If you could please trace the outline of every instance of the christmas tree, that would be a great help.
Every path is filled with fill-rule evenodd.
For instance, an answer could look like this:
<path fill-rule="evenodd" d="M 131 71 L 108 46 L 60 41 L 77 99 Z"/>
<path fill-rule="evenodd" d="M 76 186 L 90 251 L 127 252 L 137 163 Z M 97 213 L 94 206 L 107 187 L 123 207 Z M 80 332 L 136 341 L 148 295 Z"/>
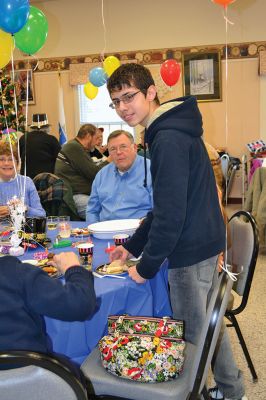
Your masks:
<path fill-rule="evenodd" d="M 19 131 L 25 132 L 25 127 L 24 125 L 25 121 L 25 117 L 23 113 L 23 104 L 20 100 L 19 96 L 16 94 L 16 107 L 15 104 L 15 85 L 9 75 L 5 75 L 1 70 L 0 73 L 0 139 L 2 134 L 7 132 L 7 128 L 10 132 Z M 17 106 L 17 112 L 15 111 Z"/>

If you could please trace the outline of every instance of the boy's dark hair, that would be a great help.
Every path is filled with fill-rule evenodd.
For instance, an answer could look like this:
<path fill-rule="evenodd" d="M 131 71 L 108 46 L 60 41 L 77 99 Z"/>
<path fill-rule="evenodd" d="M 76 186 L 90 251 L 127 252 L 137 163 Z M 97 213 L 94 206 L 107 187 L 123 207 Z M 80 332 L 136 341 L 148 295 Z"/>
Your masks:
<path fill-rule="evenodd" d="M 116 69 L 110 77 L 107 82 L 107 88 L 110 95 L 114 91 L 118 90 L 122 90 L 123 85 L 130 87 L 133 86 L 137 88 L 145 95 L 147 94 L 147 90 L 151 85 L 155 85 L 153 78 L 149 69 L 140 64 L 132 63 L 122 64 L 118 69 Z M 154 101 L 158 104 L 160 104 L 157 93 Z"/>

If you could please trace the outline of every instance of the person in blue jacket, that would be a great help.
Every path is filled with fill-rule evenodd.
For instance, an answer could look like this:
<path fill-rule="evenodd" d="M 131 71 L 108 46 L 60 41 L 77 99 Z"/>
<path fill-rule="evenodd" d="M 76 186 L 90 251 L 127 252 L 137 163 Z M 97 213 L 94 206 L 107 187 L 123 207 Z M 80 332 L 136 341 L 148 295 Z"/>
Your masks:
<path fill-rule="evenodd" d="M 142 283 L 151 278 L 157 273 L 163 261 L 168 258 L 170 295 L 174 318 L 185 320 L 185 339 L 196 344 L 205 318 L 208 297 L 218 277 L 216 265 L 218 256 L 225 248 L 225 227 L 220 208 L 213 170 L 202 137 L 202 117 L 195 97 L 189 96 L 178 98 L 160 105 L 153 79 L 149 70 L 142 65 L 130 63 L 120 66 L 110 77 L 107 86 L 112 101 L 110 105 L 129 126 L 142 125 L 145 129 L 145 151 L 147 145 L 150 153 L 154 208 L 129 241 L 122 246 L 117 247 L 111 255 L 111 260 L 118 259 L 122 261 L 131 256 L 137 257 L 143 252 L 140 262 L 129 270 L 129 276 L 138 283 Z M 222 337 L 214 368 L 215 379 L 222 394 L 217 398 L 236 399 L 245 399 L 242 375 L 235 363 L 226 331 Z"/>
<path fill-rule="evenodd" d="M 23 263 L 14 256 L 5 256 L 0 258 L 0 340 L 0 351 L 17 350 L 24 350 L 48 353 L 52 352 L 51 343 L 46 333 L 44 316 L 65 321 L 84 321 L 93 314 L 96 308 L 96 295 L 94 289 L 92 273 L 81 266 L 77 255 L 72 252 L 65 252 L 55 256 L 53 261 L 59 272 L 65 274 L 65 285 L 59 279 L 53 279 L 41 269 L 27 263 Z"/>

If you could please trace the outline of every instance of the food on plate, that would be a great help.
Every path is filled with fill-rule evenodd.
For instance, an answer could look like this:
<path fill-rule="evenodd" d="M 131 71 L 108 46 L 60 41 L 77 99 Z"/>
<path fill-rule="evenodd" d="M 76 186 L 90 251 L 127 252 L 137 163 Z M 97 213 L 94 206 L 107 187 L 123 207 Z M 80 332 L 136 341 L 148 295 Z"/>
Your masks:
<path fill-rule="evenodd" d="M 37 265 L 37 266 L 42 267 L 47 264 L 49 260 L 47 259 L 49 258 L 45 258 L 41 260 L 38 260 Z"/>
<path fill-rule="evenodd" d="M 52 257 L 48 255 L 48 258 L 42 259 L 44 260 L 39 260 L 36 265 L 42 269 L 44 271 L 50 276 L 57 276 L 58 272 L 57 268 L 51 265 L 46 264 L 52 259 L 52 258 L 54 254 L 53 253 Z"/>
<path fill-rule="evenodd" d="M 71 235 L 73 236 L 88 235 L 89 235 L 90 232 L 89 231 L 87 228 L 75 228 L 71 230 Z"/>
<path fill-rule="evenodd" d="M 48 273 L 49 274 L 53 274 L 57 272 L 57 268 L 56 268 L 52 266 L 49 265 L 42 267 L 42 270 Z"/>
<path fill-rule="evenodd" d="M 128 266 L 125 264 L 121 265 L 120 262 L 122 261 L 118 260 L 116 260 L 109 264 L 105 264 L 102 268 L 101 271 L 107 273 L 107 274 L 120 273 L 125 272 L 128 270 Z"/>

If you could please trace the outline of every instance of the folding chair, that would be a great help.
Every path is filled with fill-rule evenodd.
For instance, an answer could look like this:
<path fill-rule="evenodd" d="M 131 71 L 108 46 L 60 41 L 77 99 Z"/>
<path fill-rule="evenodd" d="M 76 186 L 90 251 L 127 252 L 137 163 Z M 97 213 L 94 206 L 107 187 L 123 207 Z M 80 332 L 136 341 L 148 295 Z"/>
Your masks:
<path fill-rule="evenodd" d="M 60 359 L 41 353 L 22 351 L 0 351 L 0 398 L 4 400 L 12 400 L 16 399 L 23 400 L 45 400 L 49 399 L 64 400 L 87 400 L 87 396 L 86 391 L 79 380 L 65 363 Z"/>
<path fill-rule="evenodd" d="M 226 326 L 230 327 L 234 327 L 252 375 L 254 383 L 258 380 L 258 378 L 248 350 L 236 317 L 239 314 L 244 310 L 247 304 L 257 260 L 259 249 L 259 241 L 257 225 L 253 217 L 249 212 L 241 210 L 237 212 L 230 218 L 229 222 L 231 242 L 231 247 L 228 252 L 228 263 L 232 265 L 234 269 L 234 272 L 240 272 L 236 281 L 233 286 L 233 291 L 242 297 L 241 302 L 235 309 L 234 306 L 234 298 L 231 296 L 225 315 L 231 323 Z"/>
<path fill-rule="evenodd" d="M 213 354 L 217 341 L 232 286 L 232 280 L 224 273 L 220 275 L 218 283 L 213 291 L 208 307 L 206 320 L 202 329 L 199 341 L 197 346 L 190 343 L 186 344 L 184 369 L 182 373 L 178 378 L 168 382 L 156 383 L 142 383 L 120 378 L 109 373 L 102 367 L 99 350 L 95 349 L 87 358 L 82 365 L 81 369 L 90 383 L 88 387 L 88 393 L 91 398 L 103 398 L 107 396 L 113 396 L 118 398 L 138 400 L 195 400 L 203 396 L 205 400 L 209 399 L 205 383 Z"/>
<path fill-rule="evenodd" d="M 231 157 L 226 153 L 221 156 L 221 161 L 222 169 L 225 180 L 225 187 L 223 195 L 223 203 L 226 205 L 231 191 L 236 171 L 240 169 L 241 162 L 238 158 L 232 157 Z"/>

